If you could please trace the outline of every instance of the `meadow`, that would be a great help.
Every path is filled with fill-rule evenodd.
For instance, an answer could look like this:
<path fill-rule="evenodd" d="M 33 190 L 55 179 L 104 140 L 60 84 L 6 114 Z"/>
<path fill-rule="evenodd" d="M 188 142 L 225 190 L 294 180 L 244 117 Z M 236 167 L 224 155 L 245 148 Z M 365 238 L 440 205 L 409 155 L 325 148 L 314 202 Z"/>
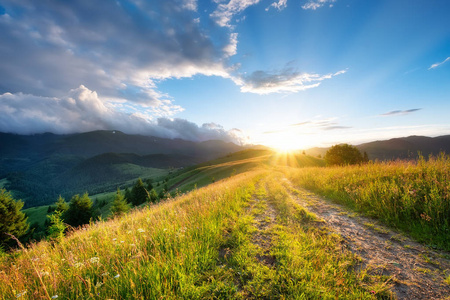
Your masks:
<path fill-rule="evenodd" d="M 331 233 L 302 208 L 292 200 L 280 182 L 282 174 L 262 169 L 241 174 L 173 199 L 136 210 L 120 218 L 88 225 L 57 241 L 44 241 L 3 256 L 0 261 L 0 294 L 5 299 L 158 299 L 253 299 L 292 298 L 325 299 L 330 298 L 369 299 L 388 294 L 387 288 L 379 278 L 359 274 L 354 270 L 359 260 L 342 245 L 340 237 Z M 271 216 L 265 215 L 269 208 L 272 212 Z M 266 227 L 258 225 L 268 222 Z"/>
<path fill-rule="evenodd" d="M 289 176 L 294 183 L 331 199 L 363 214 L 377 219 L 390 226 L 401 230 L 417 240 L 435 248 L 450 250 L 450 158 L 443 154 L 436 157 L 425 158 L 421 157 L 416 161 L 393 161 L 372 163 L 354 166 L 299 169 L 289 169 Z"/>
<path fill-rule="evenodd" d="M 449 215 L 449 176 L 450 159 L 444 155 L 416 161 L 398 161 L 339 167 L 325 167 L 318 159 L 303 155 L 254 155 L 243 152 L 200 166 L 171 174 L 167 182 L 191 189 L 191 191 L 155 204 L 146 204 L 119 218 L 97 221 L 69 233 L 61 239 L 43 241 L 0 255 L 0 295 L 4 299 L 271 299 L 387 299 L 395 297 L 390 290 L 390 277 L 369 272 L 361 262 L 360 258 L 346 247 L 346 242 L 312 214 L 299 205 L 286 185 L 287 181 L 325 196 L 365 215 L 373 217 L 433 247 L 450 250 L 448 237 Z"/>

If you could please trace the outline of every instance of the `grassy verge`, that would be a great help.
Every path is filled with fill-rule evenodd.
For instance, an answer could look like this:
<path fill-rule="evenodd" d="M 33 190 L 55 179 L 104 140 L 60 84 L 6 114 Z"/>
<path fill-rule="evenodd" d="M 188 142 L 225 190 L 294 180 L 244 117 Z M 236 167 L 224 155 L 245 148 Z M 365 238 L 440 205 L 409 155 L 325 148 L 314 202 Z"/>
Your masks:
<path fill-rule="evenodd" d="M 314 168 L 291 170 L 289 176 L 294 183 L 321 194 L 365 214 L 378 219 L 389 225 L 402 230 L 417 240 L 434 247 L 450 250 L 450 158 L 442 155 L 425 161 L 421 159 L 417 162 L 400 162 L 375 163 L 359 166 L 354 166 L 326 168 Z"/>

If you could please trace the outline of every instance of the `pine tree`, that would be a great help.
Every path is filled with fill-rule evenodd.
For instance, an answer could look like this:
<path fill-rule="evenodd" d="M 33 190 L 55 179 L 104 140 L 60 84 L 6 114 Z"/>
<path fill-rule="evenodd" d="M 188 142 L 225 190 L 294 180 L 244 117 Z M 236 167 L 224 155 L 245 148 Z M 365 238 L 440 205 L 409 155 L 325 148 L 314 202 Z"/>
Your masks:
<path fill-rule="evenodd" d="M 55 211 L 61 211 L 62 213 L 66 212 L 69 208 L 69 205 L 61 195 L 60 194 L 56 203 L 55 202 L 56 207 Z"/>
<path fill-rule="evenodd" d="M 153 203 L 157 202 L 158 200 L 158 195 L 156 191 L 154 190 L 156 189 L 151 189 L 150 194 L 149 192 L 150 197 L 150 201 Z"/>
<path fill-rule="evenodd" d="M 17 239 L 26 234 L 29 228 L 29 224 L 27 222 L 27 218 L 21 210 L 24 204 L 22 201 L 15 201 L 9 192 L 4 189 L 0 189 L 0 246 L 12 245 L 14 242 L 11 241 L 12 237 L 7 234 L 14 235 Z"/>
<path fill-rule="evenodd" d="M 127 202 L 127 203 L 131 203 L 131 199 L 132 197 L 130 189 L 127 187 L 126 186 L 124 198 Z"/>
<path fill-rule="evenodd" d="M 66 222 L 72 226 L 77 227 L 81 225 L 89 223 L 89 222 L 93 216 L 92 200 L 89 197 L 87 192 L 80 197 L 78 194 L 73 196 L 69 204 L 69 209 L 64 213 L 63 218 Z"/>
<path fill-rule="evenodd" d="M 139 178 L 133 187 L 131 191 L 131 203 L 135 206 L 139 205 L 147 201 L 148 197 L 148 191 L 146 190 L 142 180 Z"/>
<path fill-rule="evenodd" d="M 64 233 L 67 227 L 62 218 L 63 211 L 59 210 L 57 210 L 52 214 L 46 216 L 48 217 L 50 221 L 50 225 L 47 230 L 48 234 L 48 238 L 57 240 L 61 240 L 64 236 Z"/>
<path fill-rule="evenodd" d="M 122 215 L 123 214 L 127 212 L 130 208 L 120 190 L 120 188 L 118 188 L 117 191 L 115 198 L 113 201 L 111 208 L 111 211 L 114 216 Z"/>

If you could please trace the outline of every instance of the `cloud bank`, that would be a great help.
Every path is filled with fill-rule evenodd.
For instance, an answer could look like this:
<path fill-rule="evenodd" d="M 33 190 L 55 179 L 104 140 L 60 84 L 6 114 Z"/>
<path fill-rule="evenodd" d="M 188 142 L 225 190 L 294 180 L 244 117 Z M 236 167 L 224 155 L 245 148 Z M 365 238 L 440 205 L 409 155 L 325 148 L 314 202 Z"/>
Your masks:
<path fill-rule="evenodd" d="M 242 144 L 246 144 L 246 138 L 243 132 L 233 129 L 228 131 L 218 124 L 206 123 L 201 126 L 183 119 L 176 118 L 172 119 L 167 116 L 160 117 L 155 120 L 149 119 L 144 113 L 128 113 L 117 110 L 113 104 L 106 104 L 98 97 L 97 93 L 82 85 L 78 88 L 70 90 L 63 98 L 35 96 L 30 94 L 19 93 L 15 94 L 7 93 L 0 95 L 0 111 L 5 112 L 0 115 L 0 128 L 5 132 L 24 134 L 51 132 L 59 134 L 65 134 L 98 130 L 119 130 L 126 133 L 148 135 L 167 138 L 180 138 L 195 141 L 202 141 L 216 139 Z"/>
<path fill-rule="evenodd" d="M 196 75 L 217 76 L 233 81 L 241 87 L 241 91 L 262 94 L 300 91 L 319 86 L 322 81 L 345 72 L 323 75 L 299 72 L 291 68 L 275 71 L 256 70 L 249 75 L 239 73 L 239 62 L 231 66 L 230 59 L 237 54 L 239 35 L 233 27 L 236 21 L 232 18 L 243 13 L 248 7 L 259 4 L 261 0 L 216 0 L 206 3 L 190 0 L 143 1 L 135 0 L 89 0 L 65 1 L 3 0 L 0 6 L 0 106 L 3 113 L 0 117 L 0 131 L 23 133 L 51 132 L 66 133 L 100 129 L 116 129 L 126 132 L 199 140 L 207 138 L 219 138 L 227 140 L 239 140 L 241 134 L 238 129 L 225 130 L 219 125 L 212 123 L 199 126 L 186 120 L 172 118 L 185 109 L 176 104 L 174 98 L 157 88 L 162 81 L 170 79 L 190 78 Z M 281 10 L 287 6 L 287 0 L 272 1 L 271 7 Z"/>

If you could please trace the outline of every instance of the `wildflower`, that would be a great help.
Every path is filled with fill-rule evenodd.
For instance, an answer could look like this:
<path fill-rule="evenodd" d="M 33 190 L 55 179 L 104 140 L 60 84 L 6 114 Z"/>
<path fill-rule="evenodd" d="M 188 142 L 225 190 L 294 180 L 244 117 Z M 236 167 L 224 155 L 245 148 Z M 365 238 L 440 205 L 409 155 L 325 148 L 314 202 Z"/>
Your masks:
<path fill-rule="evenodd" d="M 141 228 L 140 227 L 137 231 L 141 233 L 145 232 L 145 230 Z"/>
<path fill-rule="evenodd" d="M 19 298 L 25 295 L 27 292 L 25 289 L 24 291 L 23 291 L 20 293 L 16 294 L 16 298 Z"/>
<path fill-rule="evenodd" d="M 104 284 L 101 282 L 97 282 L 95 286 L 95 288 L 99 288 Z"/>
<path fill-rule="evenodd" d="M 85 265 L 84 264 L 80 262 L 76 262 L 74 266 L 76 267 L 74 268 L 81 268 Z"/>
<path fill-rule="evenodd" d="M 49 276 L 50 275 L 49 272 L 45 271 L 44 271 L 39 274 L 42 276 Z"/>
<path fill-rule="evenodd" d="M 123 239 L 121 242 L 120 240 L 120 243 L 124 243 Z"/>
<path fill-rule="evenodd" d="M 100 275 L 105 276 L 109 275 L 109 272 L 105 272 Z"/>
<path fill-rule="evenodd" d="M 91 263 L 99 263 L 99 258 L 97 257 L 92 257 L 90 260 Z"/>
<path fill-rule="evenodd" d="M 59 298 L 58 297 L 58 295 L 54 295 L 50 298 L 55 299 Z"/>
<path fill-rule="evenodd" d="M 118 274 L 113 277 L 116 279 L 120 277 L 121 276 Z"/>
<path fill-rule="evenodd" d="M 112 241 L 116 241 L 117 239 L 118 238 L 113 238 Z"/>

